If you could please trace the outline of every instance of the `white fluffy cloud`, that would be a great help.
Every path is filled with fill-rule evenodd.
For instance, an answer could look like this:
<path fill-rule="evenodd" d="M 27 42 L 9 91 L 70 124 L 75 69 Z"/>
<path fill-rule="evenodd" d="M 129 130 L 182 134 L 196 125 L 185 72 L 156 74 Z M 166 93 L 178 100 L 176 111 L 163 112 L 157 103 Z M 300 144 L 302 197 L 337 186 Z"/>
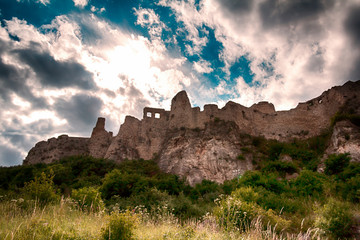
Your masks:
<path fill-rule="evenodd" d="M 73 0 L 76 7 L 77 6 L 82 8 L 85 7 L 87 5 L 88 5 L 89 0 Z"/>

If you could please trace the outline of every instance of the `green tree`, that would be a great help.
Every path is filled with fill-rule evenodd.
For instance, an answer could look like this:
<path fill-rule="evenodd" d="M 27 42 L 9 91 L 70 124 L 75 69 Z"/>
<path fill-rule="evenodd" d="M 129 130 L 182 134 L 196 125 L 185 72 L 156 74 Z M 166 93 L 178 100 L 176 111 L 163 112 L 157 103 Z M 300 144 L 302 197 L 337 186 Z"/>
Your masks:
<path fill-rule="evenodd" d="M 41 176 L 36 176 L 35 179 L 29 182 L 25 183 L 23 190 L 25 197 L 39 201 L 40 204 L 45 204 L 59 200 L 59 196 L 56 193 L 53 181 L 54 175 L 52 170 L 48 175 L 43 172 L 39 175 Z"/>

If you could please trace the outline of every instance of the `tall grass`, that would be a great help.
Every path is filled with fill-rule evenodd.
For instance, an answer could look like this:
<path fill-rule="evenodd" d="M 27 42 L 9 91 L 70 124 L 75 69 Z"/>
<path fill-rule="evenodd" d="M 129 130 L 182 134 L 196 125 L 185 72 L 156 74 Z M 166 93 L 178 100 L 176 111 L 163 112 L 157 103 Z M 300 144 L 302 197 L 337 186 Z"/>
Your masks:
<path fill-rule="evenodd" d="M 29 201 L 18 199 L 16 200 L 4 201 L 0 202 L 0 209 L 1 213 L 0 222 L 0 239 L 10 240 L 21 239 L 102 239 L 102 230 L 108 226 L 109 213 L 102 211 L 84 211 L 78 208 L 74 202 L 69 199 L 61 199 L 58 203 L 39 207 L 35 201 Z M 227 239 L 280 239 L 320 239 L 316 229 L 309 229 L 297 234 L 286 234 L 278 233 L 277 230 L 269 225 L 264 227 L 260 218 L 252 221 L 250 227 L 244 232 L 226 230 L 220 227 L 217 223 L 215 217 L 210 214 L 205 215 L 201 220 L 189 220 L 183 223 L 165 208 L 157 212 L 157 217 L 140 207 L 131 212 L 140 220 L 133 232 L 134 239 L 146 239 L 150 240 L 161 239 Z"/>
<path fill-rule="evenodd" d="M 61 199 L 59 203 L 39 207 L 36 201 L 25 201 L 21 199 L 8 201 L 4 201 L 0 203 L 0 210 L 1 214 L 0 221 L 0 239 L 17 239 L 21 240 L 26 239 L 99 239 L 101 228 L 105 222 L 103 212 L 84 212 L 75 208 L 73 203 L 68 199 Z"/>

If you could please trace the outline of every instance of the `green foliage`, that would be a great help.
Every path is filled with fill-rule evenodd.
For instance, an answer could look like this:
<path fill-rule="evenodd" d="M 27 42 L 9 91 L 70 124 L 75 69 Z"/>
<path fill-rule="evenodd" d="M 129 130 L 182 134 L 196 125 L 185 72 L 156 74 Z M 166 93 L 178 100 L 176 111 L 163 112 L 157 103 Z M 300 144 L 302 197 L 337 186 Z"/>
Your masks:
<path fill-rule="evenodd" d="M 349 120 L 352 123 L 357 126 L 360 126 L 360 115 L 348 113 L 343 112 L 339 111 L 341 112 L 337 112 L 331 119 L 331 126 L 333 126 L 338 122 L 345 120 Z"/>
<path fill-rule="evenodd" d="M 110 199 L 113 195 L 117 195 L 121 197 L 129 197 L 133 193 L 137 193 L 145 190 L 149 185 L 147 179 L 137 174 L 130 174 L 121 172 L 119 169 L 115 169 L 107 174 L 104 179 L 100 191 L 104 199 Z"/>
<path fill-rule="evenodd" d="M 241 154 L 237 156 L 237 159 L 242 161 L 246 159 L 245 158 L 244 155 Z"/>
<path fill-rule="evenodd" d="M 94 211 L 100 211 L 104 209 L 104 204 L 100 196 L 100 193 L 97 188 L 93 187 L 86 187 L 75 190 L 72 191 L 72 198 L 80 209 L 93 212 Z"/>
<path fill-rule="evenodd" d="M 343 185 L 343 189 L 342 194 L 343 192 L 343 198 L 353 202 L 355 202 L 359 203 L 360 201 L 360 175 L 355 175 L 355 176 L 348 179 L 346 181 Z"/>
<path fill-rule="evenodd" d="M 263 187 L 263 188 L 276 193 L 280 193 L 286 191 L 287 185 L 288 184 L 284 181 L 278 180 L 276 175 L 272 174 L 270 174 L 266 175 L 260 172 L 256 171 L 248 171 L 239 179 L 238 184 L 238 186 L 246 186 L 259 187 Z"/>
<path fill-rule="evenodd" d="M 324 190 L 324 186 L 325 178 L 320 174 L 319 173 L 308 170 L 305 170 L 301 171 L 299 176 L 293 181 L 293 184 L 295 188 L 295 191 L 298 195 L 303 196 L 317 196 L 317 197 L 321 196 Z"/>
<path fill-rule="evenodd" d="M 350 158 L 348 153 L 344 153 L 346 154 L 333 154 L 328 157 L 325 161 L 325 172 L 327 175 L 331 175 L 338 174 L 344 171 L 345 168 L 349 165 L 351 158 Z"/>
<path fill-rule="evenodd" d="M 52 202 L 53 202 L 59 199 L 59 197 L 55 192 L 54 184 L 53 181 L 54 175 L 52 174 L 47 175 L 43 172 L 39 175 L 41 176 L 36 176 L 35 179 L 29 182 L 25 183 L 25 185 L 23 189 L 24 196 L 27 198 L 39 201 L 40 204 L 46 204 Z"/>
<path fill-rule="evenodd" d="M 284 149 L 285 148 L 285 144 L 284 143 L 276 142 L 270 142 L 269 147 L 268 153 L 269 157 L 269 160 L 273 161 L 278 160 L 280 155 Z"/>
<path fill-rule="evenodd" d="M 128 240 L 135 239 L 134 236 L 134 231 L 137 225 L 137 221 L 138 221 L 136 216 L 127 211 L 127 212 L 122 213 L 114 212 L 109 216 L 109 222 L 107 226 L 106 227 L 102 229 L 102 238 L 105 240 L 117 240 L 121 239 L 124 240 Z"/>
<path fill-rule="evenodd" d="M 203 180 L 200 184 L 196 184 L 195 188 L 192 192 L 190 197 L 193 199 L 197 199 L 200 197 L 201 197 L 207 201 L 209 202 L 213 202 L 222 192 L 222 190 L 219 185 L 219 184 L 216 183 L 208 180 Z"/>
<path fill-rule="evenodd" d="M 278 161 L 273 161 L 275 162 L 270 162 L 266 163 L 264 167 L 261 170 L 262 172 L 267 173 L 278 172 L 281 177 L 285 177 L 286 173 L 292 174 L 293 173 L 297 172 L 297 168 L 294 163 L 290 162 Z"/>
<path fill-rule="evenodd" d="M 242 232 L 249 230 L 252 222 L 261 220 L 265 226 L 270 223 L 270 226 L 277 226 L 277 229 L 282 230 L 288 228 L 290 224 L 290 222 L 275 214 L 274 210 L 265 210 L 254 202 L 261 197 L 250 188 L 240 188 L 224 199 L 220 201 L 214 211 L 214 214 L 217 220 L 218 224 L 228 230 L 234 229 L 234 228 Z"/>
<path fill-rule="evenodd" d="M 181 220 L 184 220 L 192 218 L 199 218 L 203 216 L 206 212 L 204 208 L 203 209 L 204 206 L 201 207 L 200 208 L 198 204 L 194 204 L 190 199 L 183 194 L 182 193 L 177 196 L 177 197 L 172 199 L 172 200 L 169 204 L 169 208 L 172 209 L 172 213 Z"/>
<path fill-rule="evenodd" d="M 337 201 L 331 198 L 324 206 L 317 210 L 316 209 L 317 217 L 315 222 L 315 226 L 316 226 L 323 230 L 326 234 L 330 236 L 334 239 L 343 239 L 351 236 L 351 227 L 353 223 L 352 216 L 349 205 L 343 202 Z"/>

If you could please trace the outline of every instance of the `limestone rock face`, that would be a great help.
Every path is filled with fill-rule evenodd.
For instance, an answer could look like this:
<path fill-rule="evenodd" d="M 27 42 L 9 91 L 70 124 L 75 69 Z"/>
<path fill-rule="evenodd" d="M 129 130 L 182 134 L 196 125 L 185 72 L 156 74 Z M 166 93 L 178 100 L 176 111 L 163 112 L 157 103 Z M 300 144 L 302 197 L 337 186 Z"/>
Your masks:
<path fill-rule="evenodd" d="M 167 140 L 164 143 L 164 147 L 159 155 L 158 164 L 163 171 L 175 174 L 185 178 L 190 185 L 194 185 L 201 182 L 204 178 L 220 183 L 232 179 L 248 170 L 253 170 L 252 155 L 243 157 L 240 149 L 242 145 L 241 135 L 239 129 L 234 122 L 222 122 L 209 122 L 204 130 L 194 129 L 185 129 L 169 133 Z M 237 157 L 241 155 L 241 160 Z"/>
<path fill-rule="evenodd" d="M 106 152 L 110 145 L 112 141 L 112 132 L 107 132 L 105 129 L 105 118 L 103 118 L 99 117 L 91 135 L 89 143 L 89 154 L 94 157 L 97 158 L 101 158 L 105 156 Z"/>
<path fill-rule="evenodd" d="M 37 143 L 29 152 L 26 158 L 23 163 L 25 165 L 30 164 L 45 163 L 47 164 L 65 157 L 71 156 L 82 155 L 88 155 L 89 153 L 88 146 L 89 142 L 89 138 L 84 138 L 70 137 L 67 135 L 62 135 L 57 138 L 51 138 L 46 141 L 42 141 Z"/>
<path fill-rule="evenodd" d="M 140 157 L 137 148 L 139 144 L 140 140 L 141 126 L 141 122 L 135 118 L 130 116 L 126 116 L 124 124 L 121 126 L 118 134 L 112 142 L 106 152 L 105 158 L 120 162 L 126 159 L 136 159 Z"/>
<path fill-rule="evenodd" d="M 360 162 L 360 127 L 356 126 L 347 120 L 345 121 L 341 121 L 336 123 L 334 127 L 333 133 L 331 139 L 330 145 L 326 151 L 326 155 L 333 154 L 349 153 L 352 161 Z"/>

